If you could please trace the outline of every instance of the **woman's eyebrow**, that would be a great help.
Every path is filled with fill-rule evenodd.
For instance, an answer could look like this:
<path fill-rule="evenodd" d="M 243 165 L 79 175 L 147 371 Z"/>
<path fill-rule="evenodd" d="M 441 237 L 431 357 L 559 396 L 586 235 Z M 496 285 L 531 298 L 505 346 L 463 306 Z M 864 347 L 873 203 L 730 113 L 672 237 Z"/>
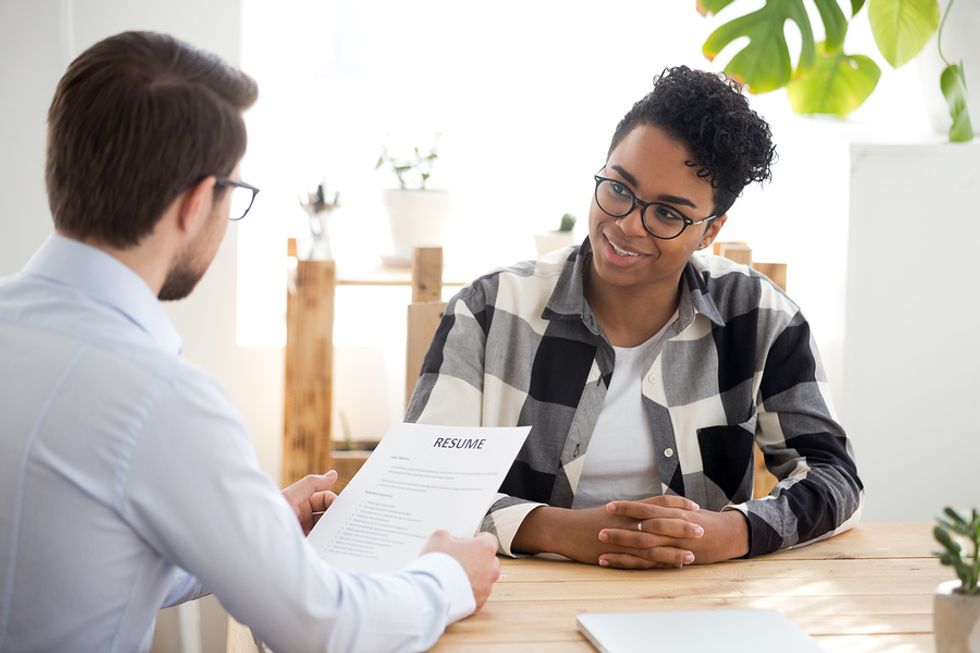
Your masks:
<path fill-rule="evenodd" d="M 693 208 L 697 208 L 697 205 L 689 199 L 683 197 L 666 194 L 662 194 L 657 197 L 658 201 L 687 206 Z M 614 165 L 610 167 L 624 178 L 629 184 L 638 189 L 638 183 L 635 177 L 620 165 Z"/>

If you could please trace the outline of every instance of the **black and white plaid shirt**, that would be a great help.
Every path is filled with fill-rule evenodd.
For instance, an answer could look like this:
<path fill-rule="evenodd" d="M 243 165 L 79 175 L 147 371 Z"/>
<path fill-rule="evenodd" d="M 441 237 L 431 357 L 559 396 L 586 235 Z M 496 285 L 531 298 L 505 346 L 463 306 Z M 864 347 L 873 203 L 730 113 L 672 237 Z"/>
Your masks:
<path fill-rule="evenodd" d="M 834 415 L 825 378 L 810 330 L 797 305 L 767 278 L 748 268 L 719 257 L 694 255 L 684 270 L 678 315 L 654 349 L 642 383 L 643 405 L 655 442 L 657 468 L 663 493 L 682 495 L 711 510 L 737 509 L 748 517 L 751 556 L 807 543 L 844 531 L 857 521 L 864 498 L 850 444 Z M 483 529 L 498 536 L 501 552 L 512 556 L 511 542 L 527 513 L 542 504 L 570 508 L 614 367 L 615 355 L 583 294 L 583 273 L 592 258 L 588 240 L 583 245 L 487 274 L 463 289 L 450 301 L 427 356 L 405 419 L 433 424 L 499 426 L 532 425 L 531 431 L 485 519 Z M 753 500 L 753 441 L 761 446 L 767 465 L 779 481 L 770 496 Z"/>

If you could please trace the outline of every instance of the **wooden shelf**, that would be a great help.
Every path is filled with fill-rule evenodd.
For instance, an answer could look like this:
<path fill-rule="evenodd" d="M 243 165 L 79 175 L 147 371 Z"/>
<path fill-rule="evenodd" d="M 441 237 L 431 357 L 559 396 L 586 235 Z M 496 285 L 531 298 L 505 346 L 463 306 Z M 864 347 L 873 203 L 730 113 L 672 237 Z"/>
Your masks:
<path fill-rule="evenodd" d="M 336 286 L 412 286 L 412 271 L 411 267 L 390 266 L 366 261 L 337 260 L 336 265 Z M 480 271 L 475 271 L 468 275 L 464 271 L 452 269 L 448 271 L 442 281 L 442 286 L 462 287 L 480 275 Z"/>
<path fill-rule="evenodd" d="M 336 466 L 345 484 L 368 455 L 364 452 L 336 452 L 332 431 L 333 331 L 336 288 L 344 286 L 411 287 L 411 303 L 407 304 L 406 401 L 414 387 L 426 351 L 445 308 L 441 298 L 443 286 L 463 286 L 466 282 L 443 279 L 442 248 L 417 248 L 411 268 L 384 266 L 374 262 L 298 260 L 289 283 L 287 302 L 287 329 L 282 484 L 288 485 L 309 473 L 322 473 Z M 290 243 L 289 254 L 295 256 L 295 243 Z"/>

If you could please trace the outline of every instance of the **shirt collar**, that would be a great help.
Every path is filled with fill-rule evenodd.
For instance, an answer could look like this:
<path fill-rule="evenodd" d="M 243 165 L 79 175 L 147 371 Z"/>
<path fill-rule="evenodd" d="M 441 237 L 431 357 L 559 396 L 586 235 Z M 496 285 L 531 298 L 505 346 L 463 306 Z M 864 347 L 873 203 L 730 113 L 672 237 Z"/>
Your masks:
<path fill-rule="evenodd" d="M 695 314 L 703 314 L 718 326 L 725 326 L 725 321 L 711 294 L 711 289 L 708 282 L 710 278 L 710 272 L 700 255 L 694 255 L 686 264 L 682 277 L 682 285 L 685 291 L 682 300 L 686 296 L 692 304 Z"/>
<path fill-rule="evenodd" d="M 157 297 L 143 279 L 125 264 L 103 251 L 79 241 L 55 234 L 49 238 L 27 263 L 24 268 L 24 273 L 40 277 L 77 290 L 94 301 L 118 312 L 146 334 L 162 349 L 170 353 L 179 354 L 181 349 L 181 338 L 166 315 Z"/>
<path fill-rule="evenodd" d="M 590 264 L 592 250 L 588 237 L 578 248 L 573 250 L 566 260 L 563 269 L 541 316 L 544 320 L 563 320 L 580 319 L 592 333 L 599 335 L 601 332 L 594 314 L 585 297 L 584 288 L 585 267 Z"/>
<path fill-rule="evenodd" d="M 566 261 L 557 283 L 542 314 L 542 318 L 548 320 L 580 319 L 591 332 L 597 335 L 601 333 L 598 323 L 584 293 L 584 278 L 587 268 L 591 263 L 592 250 L 590 242 L 587 237 L 578 248 L 572 251 Z M 725 322 L 713 300 L 706 279 L 708 274 L 707 270 L 696 256 L 686 263 L 682 276 L 682 292 L 678 310 L 680 321 L 688 324 L 695 314 L 703 314 L 716 324 L 722 326 Z"/>

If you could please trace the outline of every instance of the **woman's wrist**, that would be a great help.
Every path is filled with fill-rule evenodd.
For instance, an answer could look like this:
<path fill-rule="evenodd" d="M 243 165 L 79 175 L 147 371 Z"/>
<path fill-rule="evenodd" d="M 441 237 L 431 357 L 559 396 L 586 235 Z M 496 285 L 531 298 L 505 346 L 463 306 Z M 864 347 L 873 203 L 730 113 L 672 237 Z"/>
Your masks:
<path fill-rule="evenodd" d="M 553 535 L 561 530 L 565 513 L 573 512 L 569 510 L 547 506 L 541 506 L 528 513 L 515 535 L 511 545 L 511 550 L 516 553 L 532 554 L 543 553 L 557 553 L 558 541 Z"/>
<path fill-rule="evenodd" d="M 721 513 L 729 522 L 727 538 L 730 543 L 728 554 L 725 559 L 735 559 L 743 557 L 749 553 L 750 548 L 748 522 L 747 518 L 740 510 L 726 510 Z"/>

